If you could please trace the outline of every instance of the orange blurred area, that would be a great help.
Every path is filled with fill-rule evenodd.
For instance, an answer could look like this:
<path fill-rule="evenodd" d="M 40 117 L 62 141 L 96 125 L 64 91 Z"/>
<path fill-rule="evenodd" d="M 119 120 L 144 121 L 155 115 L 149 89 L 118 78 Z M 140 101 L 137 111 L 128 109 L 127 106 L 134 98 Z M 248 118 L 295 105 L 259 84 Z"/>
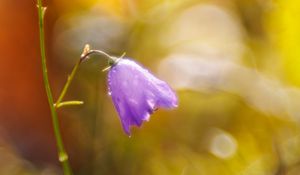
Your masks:
<path fill-rule="evenodd" d="M 134 59 L 170 85 L 176 91 L 179 98 L 179 107 L 174 110 L 158 110 L 152 116 L 150 121 L 143 124 L 141 128 L 132 128 L 133 132 L 130 139 L 124 134 L 116 111 L 109 96 L 106 83 L 108 73 L 100 71 L 107 66 L 106 62 L 96 56 L 81 64 L 66 96 L 66 100 L 83 100 L 84 105 L 61 108 L 58 112 L 63 138 L 74 174 L 79 175 L 113 174 L 118 175 L 144 175 L 170 174 L 191 175 L 196 174 L 223 175 L 246 174 L 265 175 L 278 174 L 295 175 L 299 174 L 300 150 L 300 63 L 299 59 L 300 27 L 300 2 L 291 0 L 185 0 L 113 0 L 109 1 L 101 0 L 48 0 L 43 2 L 47 9 L 45 19 L 47 62 L 51 86 L 55 99 L 57 99 L 68 76 L 79 57 L 85 44 L 115 56 L 120 56 L 126 51 L 126 56 Z M 40 53 L 37 7 L 35 1 L 0 0 L 0 174 L 63 174 L 58 160 L 49 107 L 43 82 Z"/>
<path fill-rule="evenodd" d="M 38 41 L 38 31 L 36 17 L 36 7 L 28 2 L 6 1 L 1 1 L 0 8 L 0 37 L 1 57 L 0 76 L 1 86 L 0 90 L 1 128 L 1 136 L 7 139 L 11 142 L 12 146 L 23 151 L 25 156 L 34 160 L 49 160 L 55 158 L 51 153 L 43 155 L 40 153 L 48 151 L 42 149 L 47 147 L 50 152 L 55 153 L 53 146 L 54 146 L 50 122 L 50 115 L 44 111 L 48 111 L 40 72 L 40 65 Z M 45 142 L 45 147 L 40 145 Z M 36 150 L 39 154 L 33 154 Z"/>

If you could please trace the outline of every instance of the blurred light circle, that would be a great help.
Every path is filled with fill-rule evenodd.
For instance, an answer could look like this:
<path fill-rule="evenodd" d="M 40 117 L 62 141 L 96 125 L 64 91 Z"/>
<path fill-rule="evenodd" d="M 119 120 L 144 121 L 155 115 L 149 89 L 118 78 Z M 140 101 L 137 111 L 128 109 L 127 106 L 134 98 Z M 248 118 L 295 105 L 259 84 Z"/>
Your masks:
<path fill-rule="evenodd" d="M 218 133 L 214 134 L 214 135 L 211 141 L 210 148 L 210 152 L 216 156 L 223 159 L 226 159 L 231 157 L 236 153 L 237 149 L 237 143 L 234 137 L 230 135 L 230 134 L 223 131 L 219 131 Z"/>

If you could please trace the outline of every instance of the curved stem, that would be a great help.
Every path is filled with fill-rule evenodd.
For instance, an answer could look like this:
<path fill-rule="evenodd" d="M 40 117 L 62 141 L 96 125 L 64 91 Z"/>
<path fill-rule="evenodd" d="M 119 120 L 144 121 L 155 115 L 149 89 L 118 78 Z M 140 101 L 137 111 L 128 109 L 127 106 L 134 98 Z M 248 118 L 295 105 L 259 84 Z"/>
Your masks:
<path fill-rule="evenodd" d="M 42 64 L 43 76 L 44 84 L 50 109 L 51 113 L 54 132 L 55 137 L 58 151 L 59 161 L 61 162 L 63 169 L 64 174 L 67 175 L 71 175 L 72 173 L 69 163 L 68 158 L 68 156 L 64 148 L 62 138 L 60 133 L 59 122 L 55 108 L 53 104 L 53 98 L 51 90 L 47 72 L 46 57 L 45 50 L 45 46 L 44 25 L 44 19 L 45 7 L 42 6 L 42 1 L 38 0 L 38 7 L 39 27 L 40 48 L 41 54 Z"/>
<path fill-rule="evenodd" d="M 89 58 L 90 55 L 95 54 L 102 55 L 106 56 L 109 60 L 111 62 L 114 64 L 117 62 L 118 58 L 111 56 L 108 54 L 100 50 L 89 50 L 87 51 L 81 55 L 81 57 L 80 62 L 84 61 Z"/>
<path fill-rule="evenodd" d="M 63 88 L 62 92 L 61 92 L 59 97 L 55 104 L 60 104 L 62 101 L 73 79 L 76 73 L 81 62 L 82 62 L 88 59 L 90 55 L 95 54 L 102 55 L 106 56 L 109 60 L 110 65 L 111 64 L 115 64 L 118 60 L 118 58 L 110 56 L 110 55 L 102 51 L 98 50 L 91 50 L 89 49 L 89 45 L 86 45 L 81 56 L 79 61 L 77 62 L 73 68 L 71 73 L 68 77 L 67 81 Z"/>

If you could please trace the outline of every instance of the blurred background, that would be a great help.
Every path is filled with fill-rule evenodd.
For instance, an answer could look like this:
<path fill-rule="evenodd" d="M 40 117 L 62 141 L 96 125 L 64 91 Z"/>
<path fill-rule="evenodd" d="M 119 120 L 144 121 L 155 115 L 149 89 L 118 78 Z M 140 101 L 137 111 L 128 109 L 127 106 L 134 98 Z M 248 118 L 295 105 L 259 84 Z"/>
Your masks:
<path fill-rule="evenodd" d="M 106 74 L 101 71 L 106 65 L 106 60 L 96 57 L 81 65 L 65 99 L 74 100 L 82 100 L 86 103 L 81 106 L 67 107 L 58 111 L 64 140 L 75 175 L 113 174 L 118 175 L 236 175 L 300 175 L 300 48 L 300 2 L 293 0 L 134 0 L 48 0 L 43 3 L 48 7 L 46 14 L 46 39 L 49 74 L 54 97 L 57 98 L 66 80 L 68 74 L 78 59 L 85 44 L 90 44 L 92 48 L 102 50 L 119 57 L 123 53 L 141 63 L 156 75 L 170 84 L 179 97 L 179 108 L 170 111 L 159 110 L 140 128 L 134 128 L 130 138 L 124 134 L 118 117 L 111 100 L 107 93 Z M 13 0 L 0 0 L 0 174 L 20 175 L 27 174 L 41 174 L 46 175 L 63 174 L 58 162 L 50 115 L 43 83 L 39 47 L 37 10 L 35 1 Z"/>

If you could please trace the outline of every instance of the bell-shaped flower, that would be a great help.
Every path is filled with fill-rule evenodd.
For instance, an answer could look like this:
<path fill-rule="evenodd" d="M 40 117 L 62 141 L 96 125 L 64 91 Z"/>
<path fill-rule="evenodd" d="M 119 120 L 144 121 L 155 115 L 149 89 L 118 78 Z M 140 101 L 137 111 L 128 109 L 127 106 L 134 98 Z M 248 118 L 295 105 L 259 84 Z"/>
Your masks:
<path fill-rule="evenodd" d="M 158 108 L 173 108 L 177 107 L 177 96 L 167 83 L 157 78 L 147 70 L 139 65 L 135 62 L 129 59 L 121 59 L 111 67 L 108 73 L 108 83 L 109 93 L 111 96 L 115 107 L 118 113 L 124 130 L 126 134 L 130 135 L 130 128 L 134 125 L 140 127 L 144 121 L 148 121 L 150 119 L 150 115 Z"/>

